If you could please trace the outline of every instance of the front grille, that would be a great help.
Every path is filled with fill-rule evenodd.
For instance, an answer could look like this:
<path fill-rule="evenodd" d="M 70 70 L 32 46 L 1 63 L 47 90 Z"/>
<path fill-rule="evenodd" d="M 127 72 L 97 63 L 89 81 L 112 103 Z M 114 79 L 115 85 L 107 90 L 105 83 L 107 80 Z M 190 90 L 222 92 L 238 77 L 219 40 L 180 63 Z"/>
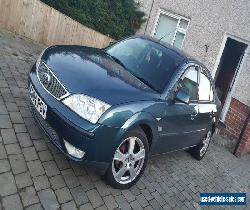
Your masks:
<path fill-rule="evenodd" d="M 61 146 L 58 134 L 57 133 L 41 116 L 36 110 L 32 104 L 31 103 L 30 109 L 31 107 L 31 111 L 36 120 L 42 129 L 44 130 L 46 134 L 49 138 L 49 139 L 55 143 L 60 147 L 61 147 Z"/>
<path fill-rule="evenodd" d="M 65 87 L 62 85 L 55 75 L 51 70 L 46 64 L 42 62 L 39 66 L 37 70 L 37 75 L 41 83 L 46 90 L 52 95 L 59 100 L 63 98 L 69 94 Z"/>

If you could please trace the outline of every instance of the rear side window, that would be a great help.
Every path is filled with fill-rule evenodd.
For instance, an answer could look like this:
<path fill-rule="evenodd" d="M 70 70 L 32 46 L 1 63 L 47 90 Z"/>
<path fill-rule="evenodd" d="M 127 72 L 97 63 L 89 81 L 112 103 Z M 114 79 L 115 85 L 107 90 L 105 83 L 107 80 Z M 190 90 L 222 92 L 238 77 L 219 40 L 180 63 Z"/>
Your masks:
<path fill-rule="evenodd" d="M 214 96 L 213 91 L 213 89 L 210 81 L 208 77 L 202 72 L 200 74 L 199 91 L 199 100 L 202 101 L 213 101 Z"/>

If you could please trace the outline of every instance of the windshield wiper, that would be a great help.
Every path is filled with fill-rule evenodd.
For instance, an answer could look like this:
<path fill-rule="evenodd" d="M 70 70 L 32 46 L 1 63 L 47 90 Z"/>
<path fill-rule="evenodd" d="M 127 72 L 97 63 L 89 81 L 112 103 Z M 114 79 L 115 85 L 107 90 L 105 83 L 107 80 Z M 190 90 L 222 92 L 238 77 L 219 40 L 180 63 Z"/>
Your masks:
<path fill-rule="evenodd" d="M 116 62 L 122 66 L 123 68 L 127 69 L 125 65 L 117 58 L 114 56 L 113 56 L 110 54 L 106 52 L 106 54 L 110 57 Z"/>
<path fill-rule="evenodd" d="M 106 52 L 106 54 L 110 57 L 116 62 L 119 64 L 128 71 L 134 76 L 149 87 L 154 90 L 156 90 L 148 81 L 141 77 L 136 74 L 125 66 L 119 59 L 114 56 L 113 56 L 110 54 Z"/>
<path fill-rule="evenodd" d="M 135 77 L 145 84 L 152 89 L 155 90 L 154 86 L 151 85 L 148 81 L 141 77 L 137 75 L 132 73 Z"/>

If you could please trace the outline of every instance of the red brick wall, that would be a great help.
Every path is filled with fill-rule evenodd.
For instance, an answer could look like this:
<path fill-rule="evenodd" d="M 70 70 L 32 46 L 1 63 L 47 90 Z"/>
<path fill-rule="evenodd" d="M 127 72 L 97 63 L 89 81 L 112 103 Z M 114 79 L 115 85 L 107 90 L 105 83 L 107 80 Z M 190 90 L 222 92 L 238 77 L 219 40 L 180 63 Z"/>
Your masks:
<path fill-rule="evenodd" d="M 238 148 L 237 155 L 242 155 L 246 154 L 250 152 L 250 122 L 249 120 L 243 136 L 239 146 Z"/>
<path fill-rule="evenodd" d="M 233 140 L 238 141 L 241 132 L 244 126 L 245 121 L 250 111 L 250 107 L 242 103 L 236 99 L 232 98 L 229 110 L 226 116 L 225 122 L 226 128 L 222 133 L 228 137 Z M 239 147 L 237 152 L 239 156 L 240 155 L 250 152 L 250 122 L 248 122 L 248 126 L 247 126 L 245 131 Z"/>

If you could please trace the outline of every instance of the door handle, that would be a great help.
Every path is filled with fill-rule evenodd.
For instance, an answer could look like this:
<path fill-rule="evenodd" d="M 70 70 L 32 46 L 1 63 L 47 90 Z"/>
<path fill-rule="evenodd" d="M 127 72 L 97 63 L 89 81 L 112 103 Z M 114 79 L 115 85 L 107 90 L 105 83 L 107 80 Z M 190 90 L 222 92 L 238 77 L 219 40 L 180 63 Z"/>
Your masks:
<path fill-rule="evenodd" d="M 191 116 L 191 120 L 195 120 L 194 119 L 198 114 L 198 112 L 196 110 L 192 112 Z"/>
<path fill-rule="evenodd" d="M 214 111 L 210 112 L 209 116 L 211 117 L 209 118 L 214 118 L 216 116 L 214 112 L 212 112 Z"/>

